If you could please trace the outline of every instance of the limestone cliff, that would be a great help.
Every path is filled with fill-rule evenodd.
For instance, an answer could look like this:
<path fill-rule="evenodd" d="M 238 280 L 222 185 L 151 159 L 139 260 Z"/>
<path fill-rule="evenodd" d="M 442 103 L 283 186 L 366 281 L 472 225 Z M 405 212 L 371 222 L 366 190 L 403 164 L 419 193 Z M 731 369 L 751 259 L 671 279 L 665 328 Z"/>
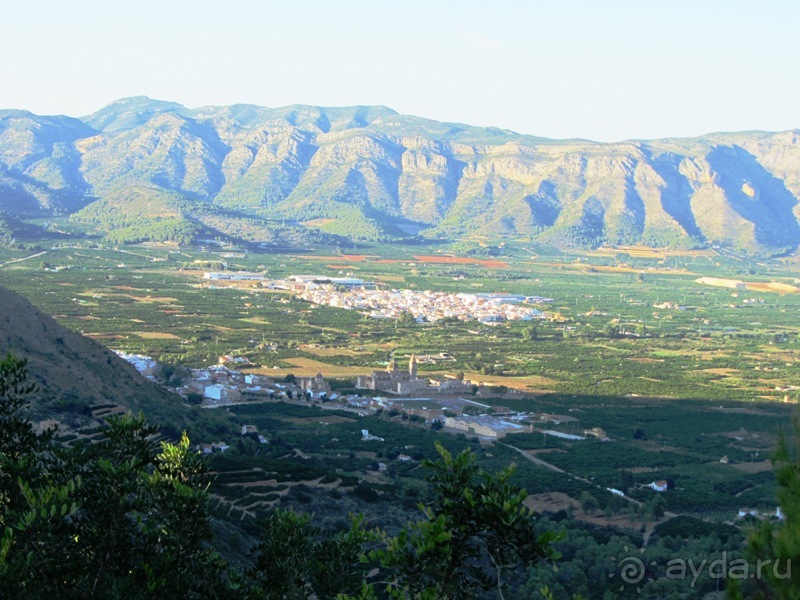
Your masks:
<path fill-rule="evenodd" d="M 454 238 L 472 235 L 537 237 L 555 242 L 594 245 L 602 243 L 641 243 L 659 246 L 723 243 L 754 252 L 774 252 L 796 247 L 800 239 L 800 132 L 714 134 L 692 139 L 675 139 L 602 144 L 584 140 L 549 140 L 498 129 L 437 122 L 398 114 L 385 107 L 326 108 L 295 106 L 273 109 L 247 105 L 193 109 L 141 97 L 121 100 L 83 119 L 40 117 L 21 111 L 0 111 L 0 207 L 10 214 L 28 215 L 76 212 L 89 203 L 102 202 L 105 215 L 123 209 L 142 213 L 168 209 L 191 219 L 195 212 L 238 215 L 260 220 L 264 228 L 277 218 L 351 237 L 422 235 Z M 127 199 L 133 194 L 161 199 L 148 204 Z"/>

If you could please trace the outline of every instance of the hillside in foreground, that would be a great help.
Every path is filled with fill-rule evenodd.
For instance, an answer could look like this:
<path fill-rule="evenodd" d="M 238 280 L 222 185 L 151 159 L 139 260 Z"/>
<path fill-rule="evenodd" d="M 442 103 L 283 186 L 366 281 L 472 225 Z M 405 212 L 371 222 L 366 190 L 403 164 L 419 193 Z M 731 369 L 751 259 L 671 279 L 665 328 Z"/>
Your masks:
<path fill-rule="evenodd" d="M 37 416 L 59 419 L 63 418 L 74 424 L 86 423 L 93 415 L 92 409 L 96 407 L 116 407 L 122 411 L 144 412 L 152 422 L 159 423 L 170 419 L 166 415 L 185 412 L 183 401 L 179 396 L 145 379 L 127 362 L 105 347 L 60 325 L 56 320 L 35 308 L 28 300 L 4 287 L 0 287 L 0 355 L 11 353 L 18 358 L 27 359 L 31 380 L 40 387 L 34 411 Z"/>

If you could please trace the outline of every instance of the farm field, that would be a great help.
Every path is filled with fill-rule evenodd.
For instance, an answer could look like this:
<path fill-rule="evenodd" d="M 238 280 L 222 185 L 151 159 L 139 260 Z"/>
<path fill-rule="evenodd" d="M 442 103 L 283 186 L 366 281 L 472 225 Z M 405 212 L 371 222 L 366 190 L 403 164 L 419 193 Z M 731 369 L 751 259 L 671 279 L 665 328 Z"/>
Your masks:
<path fill-rule="evenodd" d="M 410 422 L 398 414 L 362 416 L 312 406 L 271 402 L 240 404 L 216 413 L 213 421 L 191 423 L 190 434 L 197 443 L 226 442 L 232 449 L 212 456 L 216 478 L 211 490 L 216 516 L 235 524 L 245 549 L 249 524 L 279 504 L 312 511 L 333 525 L 344 511 L 368 512 L 380 527 L 410 519 L 426 491 L 421 459 L 434 457 L 437 439 L 454 451 L 473 447 L 483 465 L 498 469 L 515 461 L 514 481 L 528 490 L 532 507 L 551 513 L 567 512 L 586 526 L 614 528 L 632 536 L 653 534 L 676 515 L 712 524 L 737 523 L 737 511 L 744 505 L 767 513 L 775 509 L 775 484 L 769 459 L 781 427 L 787 425 L 800 396 L 799 294 L 789 291 L 800 273 L 793 260 L 741 261 L 709 251 L 664 253 L 631 248 L 566 254 L 539 247 L 506 247 L 502 256 L 449 256 L 435 248 L 366 247 L 337 253 L 331 248 L 302 254 L 248 254 L 223 260 L 217 253 L 170 246 L 103 248 L 88 245 L 50 248 L 38 257 L 11 263 L 25 253 L 2 251 L 0 283 L 20 293 L 62 323 L 114 349 L 151 356 L 173 367 L 205 367 L 224 355 L 246 356 L 252 364 L 246 370 L 276 378 L 322 373 L 338 389 L 352 389 L 357 376 L 417 357 L 449 357 L 419 363 L 421 376 L 457 376 L 490 386 L 496 396 L 482 396 L 479 402 L 551 417 L 495 443 Z M 447 320 L 432 324 L 369 318 L 359 312 L 309 304 L 288 293 L 249 282 L 228 286 L 202 279 L 204 272 L 220 270 L 262 272 L 271 280 L 295 275 L 351 276 L 396 288 L 448 292 L 501 292 L 553 299 L 539 306 L 546 319 L 495 325 Z M 735 289 L 698 284 L 699 276 L 762 284 Z M 254 425 L 270 444 L 240 434 L 242 425 Z M 670 481 L 670 491 L 657 497 L 648 485 L 655 480 Z M 587 438 L 578 442 L 542 433 L 552 428 Z M 386 442 L 363 442 L 362 428 Z M 582 434 L 600 429 L 608 440 Z M 627 499 L 612 494 L 608 487 L 624 491 Z"/>
<path fill-rule="evenodd" d="M 493 384 L 521 389 L 605 395 L 645 395 L 694 399 L 783 400 L 799 373 L 797 326 L 789 316 L 800 306 L 800 294 L 723 289 L 697 284 L 696 277 L 732 275 L 737 279 L 768 279 L 787 284 L 794 281 L 794 273 L 780 261 L 754 277 L 747 272 L 755 265 L 726 264 L 703 253 L 671 253 L 650 257 L 644 252 L 590 253 L 533 255 L 521 250 L 503 257 L 503 269 L 488 268 L 478 259 L 454 256 L 431 262 L 437 255 L 411 253 L 388 264 L 372 246 L 366 253 L 338 255 L 341 264 L 359 264 L 358 278 L 386 282 L 390 287 L 451 292 L 499 291 L 554 298 L 554 302 L 541 306 L 549 319 L 532 323 L 515 322 L 492 328 L 474 322 L 408 326 L 372 320 L 357 312 L 307 304 L 283 292 L 260 289 L 251 284 L 229 289 L 211 289 L 201 276 L 221 261 L 213 253 L 150 247 L 118 251 L 87 247 L 49 249 L 44 256 L 0 267 L 0 282 L 28 297 L 71 328 L 107 342 L 112 348 L 149 355 L 167 363 L 201 366 L 223 354 L 244 353 L 254 363 L 277 374 L 323 374 L 330 377 L 351 377 L 385 365 L 400 347 L 402 355 L 450 352 L 456 361 L 421 366 L 422 371 L 451 375 L 461 372 Z M 350 271 L 325 267 L 332 254 L 308 255 L 247 254 L 227 268 L 263 272 L 276 279 L 295 274 L 347 275 Z M 625 264 L 624 271 L 602 271 Z M 54 268 L 41 269 L 42 261 Z"/>

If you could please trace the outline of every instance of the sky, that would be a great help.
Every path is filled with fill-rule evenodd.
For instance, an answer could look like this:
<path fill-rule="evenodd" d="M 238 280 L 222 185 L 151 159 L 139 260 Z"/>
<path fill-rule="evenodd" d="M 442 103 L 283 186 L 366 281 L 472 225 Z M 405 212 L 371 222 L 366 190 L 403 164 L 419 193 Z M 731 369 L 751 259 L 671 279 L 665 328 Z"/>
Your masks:
<path fill-rule="evenodd" d="M 39 114 L 88 115 L 118 98 L 137 95 L 178 102 L 188 107 L 245 103 L 274 107 L 297 103 L 323 106 L 386 105 L 399 112 L 439 120 L 505 128 L 522 133 L 554 138 L 585 138 L 601 141 L 694 136 L 716 131 L 785 130 L 800 127 L 800 3 L 795 0 L 515 0 L 451 1 L 215 0 L 0 0 L 0 108 L 20 108 Z"/>

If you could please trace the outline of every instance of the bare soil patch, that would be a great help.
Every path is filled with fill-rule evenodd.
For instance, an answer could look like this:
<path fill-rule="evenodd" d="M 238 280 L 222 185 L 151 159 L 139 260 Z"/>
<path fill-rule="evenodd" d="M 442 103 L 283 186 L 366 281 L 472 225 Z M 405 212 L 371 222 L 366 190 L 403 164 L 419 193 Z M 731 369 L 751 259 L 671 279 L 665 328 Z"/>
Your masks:
<path fill-rule="evenodd" d="M 312 376 L 320 373 L 325 377 L 349 377 L 368 374 L 372 369 L 364 367 L 354 367 L 333 365 L 307 358 L 300 357 L 284 359 L 284 362 L 289 363 L 292 367 L 280 368 L 276 369 L 264 367 L 252 370 L 252 372 L 263 374 L 270 376 L 293 374 L 298 375 L 307 375 Z"/>
<path fill-rule="evenodd" d="M 334 348 L 321 348 L 308 345 L 301 345 L 299 348 L 303 351 L 322 357 L 329 357 L 346 355 L 350 356 L 354 356 L 368 353 L 365 351 L 358 352 L 347 348 L 338 347 Z"/>
<path fill-rule="evenodd" d="M 130 332 L 133 334 L 144 339 L 181 339 L 180 337 L 174 334 L 161 332 Z"/>
<path fill-rule="evenodd" d="M 497 386 L 502 385 L 511 388 L 528 391 L 537 391 L 541 392 L 552 391 L 553 386 L 557 385 L 560 382 L 546 377 L 533 375 L 525 376 L 508 376 L 484 375 L 478 372 L 465 372 L 465 379 L 475 382 L 493 386 Z"/>
<path fill-rule="evenodd" d="M 770 461 L 760 461 L 758 462 L 754 462 L 740 463 L 729 465 L 738 470 L 750 474 L 754 474 L 762 472 L 771 471 L 773 467 Z"/>

